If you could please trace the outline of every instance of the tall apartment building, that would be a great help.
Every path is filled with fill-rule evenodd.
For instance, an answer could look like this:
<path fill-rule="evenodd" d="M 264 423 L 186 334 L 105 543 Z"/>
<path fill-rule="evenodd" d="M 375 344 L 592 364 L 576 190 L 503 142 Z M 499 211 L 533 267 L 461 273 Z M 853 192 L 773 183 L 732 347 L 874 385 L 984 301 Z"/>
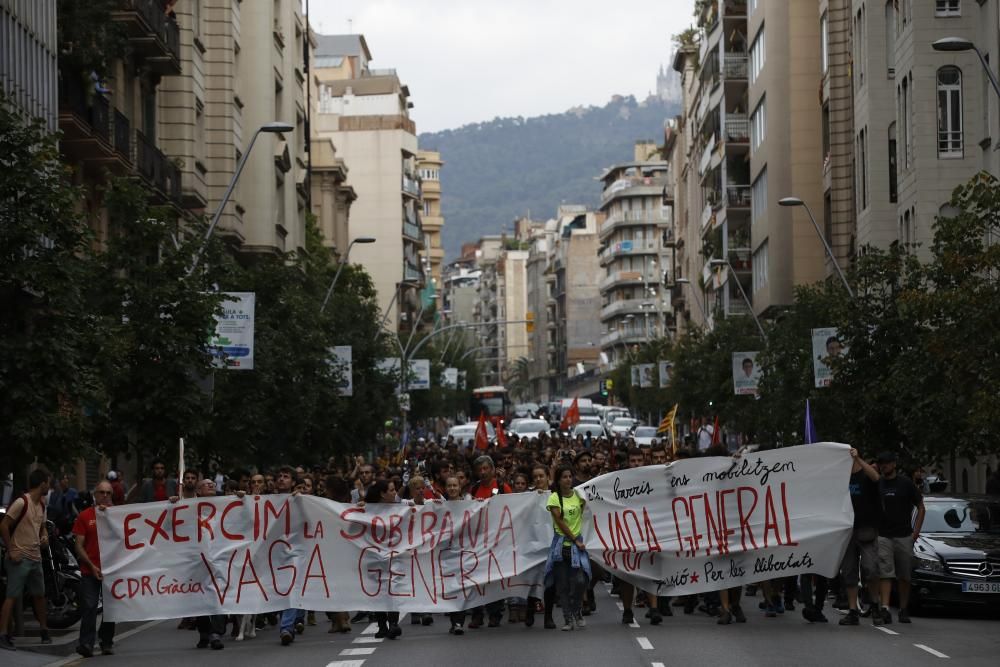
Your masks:
<path fill-rule="evenodd" d="M 442 268 L 444 257 L 444 252 L 441 242 L 441 231 L 444 225 L 444 219 L 441 208 L 441 185 L 440 174 L 444 163 L 439 152 L 426 150 L 419 150 L 417 156 L 418 175 L 421 181 L 422 209 L 421 223 L 424 235 L 425 256 L 429 262 L 431 274 L 439 291 L 442 285 Z"/>
<path fill-rule="evenodd" d="M 555 276 L 550 270 L 551 257 L 558 232 L 558 221 L 553 219 L 545 222 L 530 222 L 531 230 L 527 240 L 529 245 L 526 269 L 528 318 L 534 321 L 529 327 L 528 352 L 531 393 L 535 400 L 544 401 L 557 394 L 556 379 L 556 351 L 558 347 L 558 325 L 554 318 L 550 319 L 550 302 L 554 308 Z"/>
<path fill-rule="evenodd" d="M 529 351 L 527 327 L 525 323 L 528 307 L 527 270 L 528 250 L 520 249 L 516 246 L 503 248 L 496 263 L 496 292 L 498 325 L 497 330 L 497 365 L 500 371 L 500 381 L 506 383 L 511 376 L 515 362 L 519 359 L 528 357 Z"/>
<path fill-rule="evenodd" d="M 671 303 L 665 299 L 662 283 L 664 269 L 673 263 L 667 248 L 672 244 L 673 223 L 672 208 L 664 203 L 664 191 L 674 189 L 668 178 L 668 163 L 653 158 L 657 147 L 651 142 L 638 142 L 635 148 L 634 160 L 613 166 L 599 176 L 602 183 L 601 212 L 604 217 L 599 229 L 600 249 L 599 261 L 605 272 L 599 284 L 602 307 L 599 318 L 604 332 L 600 339 L 600 346 L 612 368 L 627 361 L 628 347 L 668 334 L 673 317 Z"/>
<path fill-rule="evenodd" d="M 27 118 L 42 118 L 51 132 L 57 129 L 57 43 L 56 0 L 0 0 L 0 88 L 17 109 Z"/>
<path fill-rule="evenodd" d="M 498 235 L 483 236 L 478 242 L 475 252 L 476 268 L 481 272 L 477 286 L 477 295 L 473 313 L 473 323 L 477 325 L 475 331 L 477 346 L 481 353 L 477 355 L 480 359 L 489 359 L 483 365 L 483 383 L 488 384 L 498 384 L 502 383 L 501 347 L 500 302 L 498 298 L 500 281 L 498 277 L 498 263 L 503 247 L 503 238 Z"/>
<path fill-rule="evenodd" d="M 373 278 L 378 294 L 379 305 L 395 328 L 403 321 L 412 322 L 411 313 L 419 308 L 418 291 L 424 285 L 425 275 L 421 253 L 424 241 L 421 223 L 421 189 L 417 171 L 417 141 L 415 124 L 409 116 L 410 93 L 394 71 L 368 68 L 372 56 L 362 35 L 318 36 L 313 73 L 317 84 L 318 112 L 312 120 L 318 139 L 331 139 L 351 171 L 351 181 L 358 198 L 352 207 L 348 228 L 348 241 L 361 236 L 375 236 L 376 243 L 354 246 L 350 260 L 363 266 Z"/>

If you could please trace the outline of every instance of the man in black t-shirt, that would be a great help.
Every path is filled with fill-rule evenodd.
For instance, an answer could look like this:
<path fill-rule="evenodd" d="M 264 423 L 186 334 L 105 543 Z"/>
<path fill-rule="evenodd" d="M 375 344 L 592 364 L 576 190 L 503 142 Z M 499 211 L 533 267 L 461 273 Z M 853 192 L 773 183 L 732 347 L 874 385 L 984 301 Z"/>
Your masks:
<path fill-rule="evenodd" d="M 858 589 L 859 582 L 863 579 L 867 586 L 872 600 L 878 600 L 878 528 L 881 517 L 881 508 L 879 496 L 879 473 L 859 455 L 853 447 L 850 451 L 852 459 L 852 469 L 849 484 L 849 488 L 854 514 L 853 532 L 842 562 L 840 572 L 848 595 L 849 611 L 840 621 L 840 625 L 859 625 Z M 880 614 L 873 614 L 873 623 L 880 626 L 882 621 Z"/>
<path fill-rule="evenodd" d="M 888 603 L 893 578 L 897 580 L 899 596 L 899 622 L 910 623 L 908 608 L 912 564 L 913 544 L 920 533 L 925 512 L 922 495 L 910 479 L 897 475 L 895 453 L 885 451 L 877 458 L 881 475 L 879 483 L 879 493 L 881 504 L 881 515 L 878 540 L 880 589 L 880 599 L 882 603 Z M 892 616 L 884 604 L 881 610 L 883 622 L 891 623 Z M 917 514 L 911 521 L 915 509 Z"/>

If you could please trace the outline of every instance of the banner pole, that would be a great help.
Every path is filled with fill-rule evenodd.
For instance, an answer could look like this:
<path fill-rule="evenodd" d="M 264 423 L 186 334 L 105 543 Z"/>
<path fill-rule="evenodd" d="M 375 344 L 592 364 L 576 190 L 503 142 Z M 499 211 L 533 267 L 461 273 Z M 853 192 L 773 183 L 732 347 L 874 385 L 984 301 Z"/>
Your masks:
<path fill-rule="evenodd" d="M 183 479 L 185 471 L 185 460 L 184 437 L 179 437 L 179 444 L 178 483 L 183 485 Z"/>

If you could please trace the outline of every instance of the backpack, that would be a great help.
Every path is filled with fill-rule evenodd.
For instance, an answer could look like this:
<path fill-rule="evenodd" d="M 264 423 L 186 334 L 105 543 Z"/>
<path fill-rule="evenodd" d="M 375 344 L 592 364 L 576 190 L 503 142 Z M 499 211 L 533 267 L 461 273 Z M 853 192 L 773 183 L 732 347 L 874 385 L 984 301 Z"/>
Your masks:
<path fill-rule="evenodd" d="M 24 509 L 21 513 L 18 518 L 13 520 L 13 525 L 9 532 L 12 540 L 19 525 L 26 515 L 29 509 L 30 497 L 28 493 L 24 493 L 19 499 L 24 500 Z M 8 507 L 8 513 L 16 500 Z"/>

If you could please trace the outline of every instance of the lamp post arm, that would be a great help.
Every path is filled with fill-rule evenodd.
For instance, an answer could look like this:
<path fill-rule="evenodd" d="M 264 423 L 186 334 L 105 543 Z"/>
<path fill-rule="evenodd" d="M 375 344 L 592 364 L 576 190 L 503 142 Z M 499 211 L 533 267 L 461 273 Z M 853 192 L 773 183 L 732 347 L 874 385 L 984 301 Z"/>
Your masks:
<path fill-rule="evenodd" d="M 203 241 L 196 253 L 191 266 L 188 270 L 187 275 L 192 275 L 199 263 L 200 259 L 206 248 L 220 220 L 226 205 L 230 198 L 243 169 L 252 151 L 254 145 L 261 130 L 259 127 L 253 134 L 246 151 L 241 157 L 233 176 L 215 212 L 203 239 Z"/>
<path fill-rule="evenodd" d="M 807 203 L 803 200 L 802 203 L 813 226 L 822 243 L 825 250 L 837 273 L 844 285 L 852 300 L 855 296 L 854 292 L 849 284 L 846 277 L 837 260 L 832 250 L 820 228 Z"/>
<path fill-rule="evenodd" d="M 340 263 L 333 279 L 326 293 L 319 312 L 322 314 L 327 306 L 344 266 L 348 263 L 351 249 L 356 242 L 356 239 L 350 242 L 343 259 Z"/>
<path fill-rule="evenodd" d="M 979 58 L 982 65 L 987 74 L 989 79 L 996 94 L 1000 97 L 1000 85 L 988 62 L 979 48 L 973 45 L 973 49 Z"/>

